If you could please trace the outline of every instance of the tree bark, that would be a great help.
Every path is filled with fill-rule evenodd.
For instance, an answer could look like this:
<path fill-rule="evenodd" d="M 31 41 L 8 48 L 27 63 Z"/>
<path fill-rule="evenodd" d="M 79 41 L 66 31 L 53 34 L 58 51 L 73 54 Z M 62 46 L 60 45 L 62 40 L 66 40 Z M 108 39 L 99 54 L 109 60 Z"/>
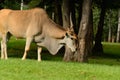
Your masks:
<path fill-rule="evenodd" d="M 63 19 L 63 26 L 64 28 L 68 28 L 70 25 L 70 0 L 63 0 L 62 9 L 63 15 L 62 13 Z"/>
<path fill-rule="evenodd" d="M 101 55 L 102 52 L 103 54 L 103 48 L 101 43 L 102 39 L 103 27 L 104 23 L 104 19 L 106 11 L 105 2 L 106 4 L 105 0 L 103 0 L 102 5 L 101 3 L 101 8 L 100 19 L 99 20 L 97 33 L 95 37 L 95 44 L 93 48 L 93 55 Z"/>
<path fill-rule="evenodd" d="M 120 10 L 119 8 L 118 15 L 118 26 L 117 33 L 117 37 L 116 42 L 120 42 Z"/>
<path fill-rule="evenodd" d="M 89 39 L 91 36 L 91 31 L 93 31 L 88 29 L 90 29 L 92 25 L 91 24 L 91 18 L 92 20 L 91 15 L 92 1 L 93 0 L 84 0 L 83 3 L 82 14 L 82 18 L 80 23 L 80 27 L 78 35 L 78 47 L 77 51 L 74 56 L 74 60 L 80 62 L 87 62 L 88 60 L 88 55 L 90 51 L 89 49 L 90 45 L 89 47 L 90 40 L 89 42 L 90 39 Z"/>

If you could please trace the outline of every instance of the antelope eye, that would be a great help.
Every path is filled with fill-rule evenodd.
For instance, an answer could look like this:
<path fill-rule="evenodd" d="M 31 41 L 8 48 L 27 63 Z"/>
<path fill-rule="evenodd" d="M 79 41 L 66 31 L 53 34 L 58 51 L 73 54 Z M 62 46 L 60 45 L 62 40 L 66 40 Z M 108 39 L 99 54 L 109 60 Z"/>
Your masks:
<path fill-rule="evenodd" d="M 75 39 L 71 37 L 71 40 L 73 40 Z"/>

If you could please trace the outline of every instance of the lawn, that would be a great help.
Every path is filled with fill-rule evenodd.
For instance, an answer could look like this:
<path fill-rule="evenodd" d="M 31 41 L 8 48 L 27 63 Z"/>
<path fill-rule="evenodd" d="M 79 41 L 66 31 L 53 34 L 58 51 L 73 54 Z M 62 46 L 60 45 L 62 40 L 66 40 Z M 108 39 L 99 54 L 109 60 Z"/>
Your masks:
<path fill-rule="evenodd" d="M 36 59 L 37 56 L 36 51 L 37 46 L 33 43 L 31 47 L 31 49 L 26 60 L 22 61 L 21 58 L 23 54 L 24 50 L 25 41 L 23 40 L 18 40 L 12 39 L 8 44 L 8 53 L 9 59 L 7 60 L 0 60 L 0 80 L 120 80 L 120 66 L 119 55 L 120 57 L 119 50 L 120 44 L 112 43 L 103 43 L 104 51 L 105 52 L 105 56 L 97 57 L 90 57 L 89 59 L 89 63 L 68 62 L 66 62 L 62 61 L 63 53 L 62 51 L 58 52 L 60 53 L 54 56 L 49 54 L 49 53 L 45 48 L 42 52 L 42 62 L 38 62 Z"/>

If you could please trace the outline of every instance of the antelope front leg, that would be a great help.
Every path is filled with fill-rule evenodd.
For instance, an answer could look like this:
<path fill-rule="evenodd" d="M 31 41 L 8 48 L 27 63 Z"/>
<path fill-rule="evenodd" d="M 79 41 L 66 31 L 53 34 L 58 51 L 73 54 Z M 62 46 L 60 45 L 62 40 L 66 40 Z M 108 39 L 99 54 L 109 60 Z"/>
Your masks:
<path fill-rule="evenodd" d="M 6 35 L 4 35 L 2 36 L 1 45 L 1 59 L 8 59 L 7 54 L 7 40 Z"/>
<path fill-rule="evenodd" d="M 3 41 L 1 41 L 1 59 L 4 59 L 4 55 L 3 48 Z"/>
<path fill-rule="evenodd" d="M 27 55 L 28 50 L 29 52 L 31 41 L 32 43 L 33 38 L 32 37 L 28 37 L 26 40 L 26 42 L 24 54 L 22 58 L 22 60 L 25 60 Z"/>
<path fill-rule="evenodd" d="M 40 63 L 41 59 L 41 54 L 42 48 L 40 47 L 38 47 L 38 60 Z"/>

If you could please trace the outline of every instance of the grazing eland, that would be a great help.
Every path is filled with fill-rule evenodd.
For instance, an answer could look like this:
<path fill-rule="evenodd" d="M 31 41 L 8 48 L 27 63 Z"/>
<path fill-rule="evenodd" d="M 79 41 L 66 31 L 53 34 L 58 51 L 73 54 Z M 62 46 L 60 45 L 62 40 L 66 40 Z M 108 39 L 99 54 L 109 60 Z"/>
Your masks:
<path fill-rule="evenodd" d="M 35 9 L 25 10 L 18 10 L 2 9 L 0 12 L 0 35 L 2 39 L 1 42 L 1 59 L 7 59 L 7 41 L 10 37 L 11 36 L 15 36 L 17 38 L 26 38 L 26 42 L 25 49 L 22 59 L 22 60 L 26 59 L 27 53 L 29 51 L 31 42 L 35 41 L 34 42 L 38 45 L 38 61 L 41 61 L 41 54 L 42 48 L 40 47 L 44 47 L 47 48 L 50 53 L 54 55 L 55 55 L 62 46 L 66 45 L 70 48 L 72 52 L 75 52 L 76 50 L 76 42 L 75 42 L 77 38 L 73 30 L 68 29 L 64 29 L 64 28 L 57 24 L 51 19 L 48 16 L 45 10 L 44 10 L 40 8 L 33 8 Z"/>

